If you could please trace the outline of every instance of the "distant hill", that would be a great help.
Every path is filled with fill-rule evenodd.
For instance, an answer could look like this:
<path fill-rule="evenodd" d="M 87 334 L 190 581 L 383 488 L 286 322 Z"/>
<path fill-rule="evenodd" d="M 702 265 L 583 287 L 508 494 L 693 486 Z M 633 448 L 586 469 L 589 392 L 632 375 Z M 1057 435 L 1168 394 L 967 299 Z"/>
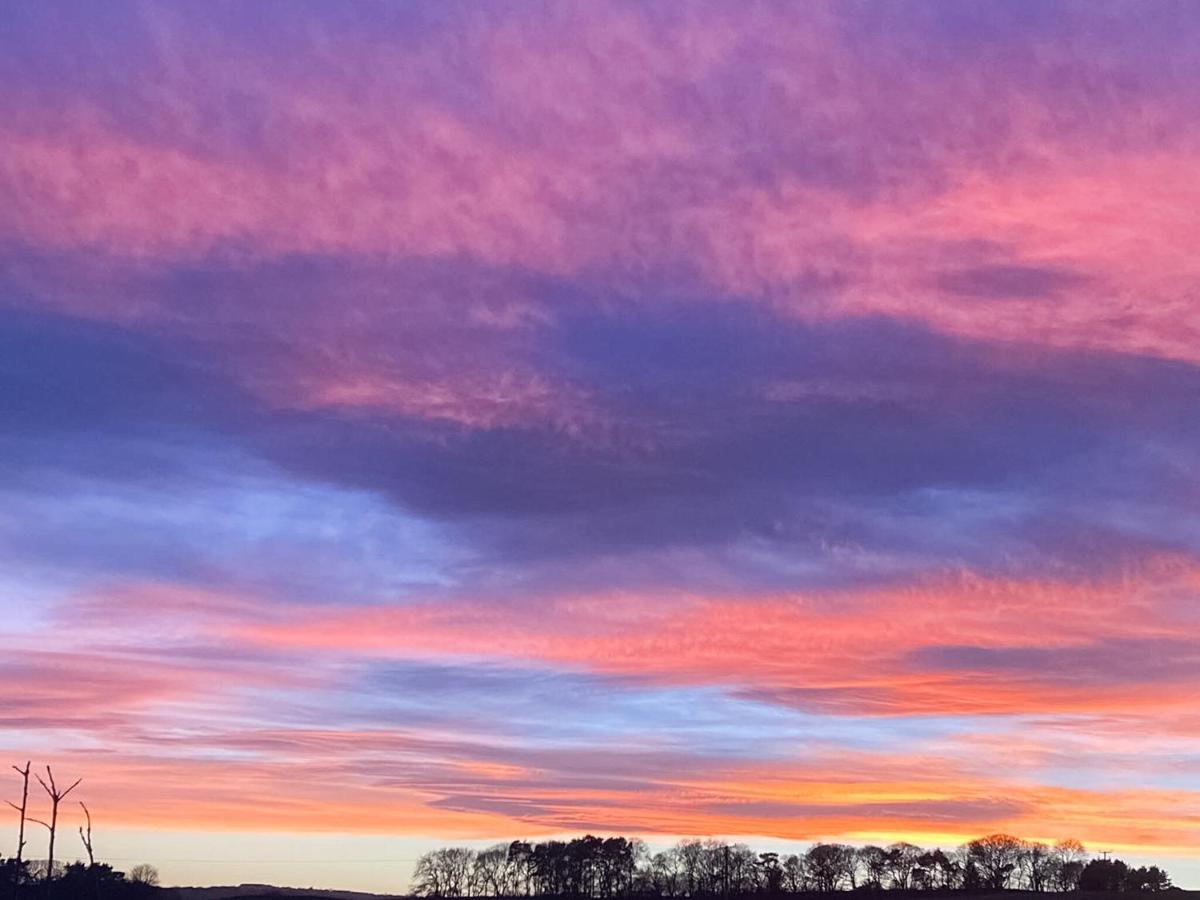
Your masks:
<path fill-rule="evenodd" d="M 235 886 L 195 887 L 179 887 L 165 889 L 164 894 L 178 900 L 294 900 L 359 900 L 399 900 L 404 895 L 399 895 L 306 888 L 287 888 L 258 884 L 244 884 Z"/>
<path fill-rule="evenodd" d="M 1063 900 L 1132 900 L 1137 897 L 1161 896 L 1165 900 L 1200 900 L 1200 891 L 1184 890 L 1175 888 L 1158 895 L 1150 894 L 1103 892 L 1039 893 L 1018 890 L 1008 890 L 1000 893 L 992 892 L 970 893 L 958 890 L 925 892 L 909 890 L 897 890 L 878 893 L 864 890 L 835 892 L 824 894 L 812 892 L 779 896 L 799 900 L 851 900 L 866 897 L 885 897 L 889 900 L 914 900 L 933 897 L 942 900 Z M 409 895 L 386 894 L 306 888 L 284 888 L 268 885 L 244 884 L 236 886 L 167 888 L 163 892 L 166 897 L 181 900 L 413 900 Z"/>

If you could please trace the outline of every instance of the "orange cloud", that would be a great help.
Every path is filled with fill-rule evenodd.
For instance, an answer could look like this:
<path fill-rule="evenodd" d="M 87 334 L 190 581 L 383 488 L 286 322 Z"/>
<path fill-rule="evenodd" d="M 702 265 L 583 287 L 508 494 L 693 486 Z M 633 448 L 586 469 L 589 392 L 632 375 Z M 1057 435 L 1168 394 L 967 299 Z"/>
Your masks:
<path fill-rule="evenodd" d="M 816 709 L 875 714 L 960 714 L 1129 711 L 1148 708 L 1184 710 L 1195 674 L 1185 658 L 1178 671 L 1162 673 L 1150 698 L 1145 683 L 1115 670 L 1111 677 L 1070 678 L 1060 669 L 1042 670 L 1034 659 L 1000 674 L 988 668 L 988 651 L 1045 650 L 1047 666 L 1055 653 L 1104 652 L 1105 642 L 1188 642 L 1196 638 L 1195 625 L 1163 598 L 1162 582 L 1132 578 L 1096 585 L 963 579 L 871 592 L 764 599 L 642 598 L 637 604 L 615 597 L 611 614 L 605 617 L 606 599 L 550 601 L 508 609 L 502 604 L 424 604 L 363 610 L 326 610 L 272 624 L 250 623 L 233 626 L 236 638 L 260 646 L 401 658 L 422 657 L 535 661 L 675 684 L 717 683 L 760 699 Z M 1168 580 L 1194 590 L 1194 572 L 1165 573 Z M 948 651 L 943 664 L 930 667 L 927 652 Z M 972 669 L 971 652 L 982 652 L 982 669 Z"/>

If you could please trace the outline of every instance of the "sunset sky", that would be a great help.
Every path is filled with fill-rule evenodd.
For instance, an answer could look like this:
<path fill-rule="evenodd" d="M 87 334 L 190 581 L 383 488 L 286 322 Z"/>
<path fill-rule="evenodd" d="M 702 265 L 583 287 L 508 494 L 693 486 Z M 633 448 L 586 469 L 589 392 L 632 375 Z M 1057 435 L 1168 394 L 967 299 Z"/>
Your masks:
<path fill-rule="evenodd" d="M 168 883 L 278 882 L 402 890 L 416 855 L 434 845 L 559 834 L 715 835 L 797 850 L 818 839 L 951 846 L 997 829 L 1162 863 L 1182 886 L 1200 887 L 1200 204 L 1200 5 L 1193 3 L 388 3 L 49 4 L 30 0 L 0 10 L 0 763 L 51 762 L 94 812 L 97 854 L 120 867 L 152 861 Z M 16 815 L 0 819 L 0 855 L 15 851 Z M 59 845 L 80 855 L 72 806 Z M 9 772 L 0 799 L 19 799 L 20 780 Z"/>

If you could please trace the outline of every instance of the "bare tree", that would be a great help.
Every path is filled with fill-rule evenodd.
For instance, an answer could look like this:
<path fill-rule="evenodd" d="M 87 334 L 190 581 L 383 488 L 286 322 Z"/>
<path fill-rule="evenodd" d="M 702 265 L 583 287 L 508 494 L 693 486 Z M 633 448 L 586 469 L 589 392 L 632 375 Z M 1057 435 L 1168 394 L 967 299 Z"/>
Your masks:
<path fill-rule="evenodd" d="M 1058 858 L 1047 844 L 1034 841 L 1027 841 L 1023 843 L 1018 864 L 1018 869 L 1027 888 L 1035 892 L 1044 892 L 1051 880 L 1058 865 Z"/>
<path fill-rule="evenodd" d="M 886 851 L 886 865 L 893 888 L 907 889 L 911 887 L 913 871 L 918 865 L 918 861 L 923 853 L 923 849 L 907 842 L 898 842 L 890 845 Z"/>
<path fill-rule="evenodd" d="M 53 859 L 49 859 L 45 865 L 44 873 L 40 877 L 47 881 L 52 879 L 54 870 Z M 51 824 L 45 821 L 31 816 L 27 818 L 28 822 L 40 825 L 46 828 L 48 832 L 51 832 Z M 38 863 L 31 865 L 29 874 L 31 879 L 39 877 L 38 873 L 44 871 L 38 868 Z"/>
<path fill-rule="evenodd" d="M 889 853 L 881 847 L 874 845 L 865 845 L 856 851 L 859 863 L 864 871 L 865 879 L 865 885 L 875 890 L 881 890 L 889 869 Z"/>
<path fill-rule="evenodd" d="M 95 867 L 94 851 L 92 839 L 92 821 L 90 816 L 90 812 L 84 803 L 80 801 L 80 805 L 84 812 L 86 819 L 86 831 L 83 825 L 79 827 L 79 834 L 88 856 L 90 866 Z"/>
<path fill-rule="evenodd" d="M 511 896 L 511 866 L 509 862 L 508 845 L 498 844 L 477 852 L 473 860 L 471 876 L 472 894 L 479 896 L 489 896 L 498 897 Z"/>
<path fill-rule="evenodd" d="M 665 851 L 657 853 L 652 856 L 646 869 L 647 880 L 650 891 L 664 897 L 674 897 L 682 893 L 682 885 L 683 873 L 681 857 L 678 848 L 672 848 Z"/>
<path fill-rule="evenodd" d="M 133 867 L 128 874 L 128 880 L 137 884 L 142 884 L 154 887 L 160 885 L 160 877 L 158 871 L 154 866 L 143 863 Z"/>
<path fill-rule="evenodd" d="M 1075 839 L 1066 839 L 1058 842 L 1055 846 L 1053 851 L 1056 858 L 1056 863 L 1053 875 L 1054 887 L 1060 891 L 1072 891 L 1077 889 L 1081 875 L 1088 858 L 1088 852 L 1081 842 Z"/>
<path fill-rule="evenodd" d="M 413 880 L 413 893 L 419 896 L 434 897 L 462 897 L 467 895 L 471 872 L 476 854 L 473 850 L 463 847 L 440 848 L 424 854 L 418 860 Z"/>
<path fill-rule="evenodd" d="M 832 892 L 852 893 L 861 885 L 874 894 L 885 889 L 931 896 L 933 891 L 994 892 L 1020 885 L 1035 891 L 1093 889 L 1161 891 L 1170 888 L 1168 875 L 1155 867 L 1132 869 L 1117 860 L 1094 861 L 1083 873 L 1087 852 L 1077 840 L 1061 841 L 1052 847 L 1006 834 L 990 834 L 948 853 L 940 849 L 926 851 L 907 843 L 856 848 L 843 844 L 817 843 L 805 854 L 784 856 L 772 851 L 757 854 L 745 845 L 714 840 L 685 839 L 672 848 L 650 855 L 640 841 L 618 837 L 600 838 L 593 835 L 531 844 L 520 840 L 477 851 L 454 847 L 428 851 L 419 859 L 411 885 L 414 896 L 439 899 L 533 896 L 554 900 L 613 900 L 652 896 L 661 900 L 694 898 L 755 900 L 818 891 L 833 900 Z"/>
<path fill-rule="evenodd" d="M 812 886 L 819 892 L 829 892 L 841 889 L 845 884 L 853 888 L 858 861 L 855 849 L 844 844 L 817 844 L 810 848 L 805 855 L 804 868 L 812 882 Z"/>
<path fill-rule="evenodd" d="M 989 835 L 970 842 L 966 845 L 968 860 L 976 866 L 986 888 L 997 891 L 1006 889 L 1013 873 L 1019 865 L 1024 846 L 1021 840 L 1011 835 L 1001 833 Z"/>
<path fill-rule="evenodd" d="M 46 875 L 46 881 L 52 880 L 54 869 L 54 852 L 59 806 L 62 800 L 67 796 L 80 784 L 82 779 L 78 779 L 69 787 L 64 790 L 58 789 L 50 766 L 46 766 L 48 782 L 42 779 L 40 775 L 33 773 L 51 800 L 51 817 L 49 823 L 34 819 L 49 830 L 48 857 Z"/>
<path fill-rule="evenodd" d="M 806 874 L 804 870 L 804 862 L 802 858 L 794 853 L 785 858 L 782 865 L 783 871 L 783 889 L 789 893 L 797 893 L 806 889 Z"/>
<path fill-rule="evenodd" d="M 703 880 L 702 866 L 704 854 L 703 844 L 698 840 L 692 839 L 682 841 L 677 848 L 679 863 L 683 879 L 683 892 L 689 895 L 700 891 Z"/>
<path fill-rule="evenodd" d="M 22 801 L 20 807 L 8 800 L 8 805 L 18 812 L 20 817 L 16 859 L 17 866 L 19 871 L 23 857 L 23 850 L 26 844 L 25 835 L 25 826 L 27 819 L 28 793 L 29 787 L 29 778 L 31 771 L 31 762 L 27 760 L 26 767 L 22 769 L 13 764 L 12 769 L 23 777 Z"/>
<path fill-rule="evenodd" d="M 533 865 L 532 854 L 532 846 L 527 842 L 515 839 L 508 847 L 508 859 L 514 882 L 515 893 L 529 896 L 532 890 Z"/>
<path fill-rule="evenodd" d="M 1088 859 L 1088 852 L 1082 843 L 1076 839 L 1071 838 L 1058 841 L 1055 845 L 1055 851 L 1060 857 L 1069 862 L 1086 862 Z"/>

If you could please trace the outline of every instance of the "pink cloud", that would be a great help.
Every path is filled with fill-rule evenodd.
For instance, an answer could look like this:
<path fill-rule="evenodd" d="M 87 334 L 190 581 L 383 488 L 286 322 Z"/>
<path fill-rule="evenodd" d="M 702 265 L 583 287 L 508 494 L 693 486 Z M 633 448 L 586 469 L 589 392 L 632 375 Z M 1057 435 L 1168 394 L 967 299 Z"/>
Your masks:
<path fill-rule="evenodd" d="M 1178 617 L 1171 604 L 1158 602 L 1163 579 L 1194 590 L 1195 573 L 1168 569 L 1168 573 L 1090 585 L 990 580 L 971 577 L 913 587 L 845 594 L 733 600 L 720 598 L 614 600 L 616 613 L 604 616 L 606 598 L 552 600 L 513 608 L 500 604 L 443 602 L 363 610 L 316 611 L 274 624 L 248 623 L 233 626 L 236 638 L 258 646 L 395 658 L 452 658 L 536 661 L 675 684 L 720 684 L 764 700 L 854 714 L 958 714 L 1134 711 L 1151 708 L 1173 715 L 1185 707 L 1195 674 L 1185 659 L 1173 670 L 1159 671 L 1153 698 L 1146 698 L 1146 685 L 1115 668 L 1100 691 L 1094 678 L 1064 679 L 1058 669 L 1040 670 L 1059 654 L 1103 653 L 1106 641 L 1132 648 L 1138 642 L 1194 641 L 1195 623 Z M 999 678 L 987 667 L 998 663 L 1020 667 Z M 1033 650 L 1046 656 L 1015 657 L 1010 654 Z"/>
<path fill-rule="evenodd" d="M 810 322 L 884 315 L 978 342 L 994 374 L 1050 371 L 1062 348 L 1199 363 L 1195 90 L 1157 82 L 1071 15 L 1053 39 L 987 40 L 965 52 L 954 33 L 851 22 L 835 6 L 782 10 L 563 6 L 504 19 L 483 6 L 452 14 L 451 26 L 396 36 L 291 23 L 244 44 L 177 9 L 141 9 L 146 38 L 119 89 L 26 76 L 0 99 L 0 244 L 12 248 L 5 302 L 218 345 L 210 364 L 250 397 L 249 415 L 314 413 L 363 422 L 413 420 L 468 432 L 535 426 L 615 452 L 623 466 L 594 480 L 593 497 L 638 470 L 633 461 L 698 423 L 690 407 L 661 426 L 653 408 L 637 421 L 598 395 L 619 364 L 588 381 L 540 356 L 569 311 L 738 302 Z M 156 582 L 93 586 L 61 601 L 43 627 L 14 636 L 0 672 L 20 689 L 0 703 L 0 728 L 24 751 L 86 738 L 87 751 L 58 753 L 64 771 L 81 771 L 114 822 L 212 827 L 346 829 L 496 836 L 567 829 L 955 840 L 991 829 L 1182 851 L 1200 847 L 1195 791 L 1122 785 L 1131 758 L 1154 753 L 1131 730 L 1179 750 L 1196 737 L 1196 567 L 1174 558 L 1091 580 L 933 573 L 912 584 L 802 591 L 609 591 L 507 602 L 487 596 L 367 606 L 332 596 L 320 605 Z M 805 746 L 786 759 L 719 760 L 666 747 L 538 747 L 456 714 L 386 729 L 375 723 L 314 728 L 341 676 L 376 662 L 413 661 L 591 676 L 633 689 L 702 690 L 786 717 L 803 712 L 844 722 L 985 717 L 990 730 L 879 751 Z M 747 386 L 774 400 L 891 404 L 929 386 L 818 378 Z M 1045 785 L 1044 770 L 1066 765 L 1066 743 L 1103 776 L 1096 791 Z M 1185 498 L 1198 487 L 1185 450 L 1179 452 L 1160 481 Z M 1073 457 L 1034 449 L 1028 457 L 1074 466 L 1106 436 L 1092 436 Z M 1111 401 L 1096 379 L 1079 391 L 1097 408 Z M 682 568 L 709 551 L 701 542 L 681 552 Z M 1166 780 L 1164 756 L 1138 772 Z M 1035 721 L 1018 737 L 1002 729 L 1015 719 Z M 769 435 L 787 453 L 798 431 Z M 491 466 L 490 446 L 462 465 Z M 717 506 L 718 484 L 695 505 Z M 834 553 L 875 552 L 849 541 Z"/>
<path fill-rule="evenodd" d="M 1186 237 L 1194 223 L 1196 134 L 1184 127 L 1170 94 L 1149 94 L 1132 113 L 1083 88 L 1069 100 L 1110 113 L 1102 125 L 1066 120 L 1048 75 L 1091 48 L 1045 48 L 1030 73 L 1001 84 L 935 55 L 929 71 L 902 65 L 894 46 L 869 61 L 857 56 L 838 16 L 815 8 L 803 24 L 760 10 L 731 24 L 720 10 L 700 10 L 657 23 L 632 11 L 575 10 L 535 22 L 489 22 L 482 12 L 465 16 L 451 41 L 479 78 L 481 108 L 437 100 L 429 84 L 453 84 L 463 73 L 439 61 L 438 37 L 398 51 L 358 34 L 357 53 L 318 54 L 309 70 L 299 73 L 282 52 L 249 59 L 167 13 L 154 16 L 164 47 L 189 66 L 169 68 L 146 102 L 172 125 L 144 134 L 87 98 L 55 113 L 42 89 L 29 85 L 10 96 L 2 162 L 12 201 L 0 226 L 8 239 L 45 250 L 98 254 L 121 267 L 192 262 L 214 256 L 266 260 L 301 254 L 468 259 L 561 277 L 613 272 L 618 281 L 666 267 L 696 272 L 705 293 L 754 298 L 802 317 L 883 313 L 915 318 L 951 334 L 1195 359 L 1198 311 L 1189 287 L 1198 273 Z M 313 405 L 375 405 L 471 422 L 507 420 L 473 381 L 440 383 L 353 366 L 314 383 L 304 394 Z M 1056 294 L 987 302 L 938 287 L 938 277 L 960 265 L 947 246 L 984 245 L 982 264 L 1061 268 L 1087 276 Z M 206 92 L 235 88 L 271 112 L 261 154 L 206 143 Z M 542 418 L 545 387 L 518 371 L 499 405 Z M 747 112 L 742 95 L 722 93 L 723 80 L 760 81 L 760 107 Z M 347 297 L 376 311 L 410 302 L 401 294 Z M 1152 123 L 1174 124 L 1174 138 L 1159 147 Z M 170 318 L 170 299 L 160 298 L 152 315 Z M 90 313 L 120 316 L 130 301 L 113 299 L 117 308 Z M 999 65 L 1015 65 L 1003 46 L 994 50 Z M 1120 62 L 1094 53 L 1098 70 Z"/>

